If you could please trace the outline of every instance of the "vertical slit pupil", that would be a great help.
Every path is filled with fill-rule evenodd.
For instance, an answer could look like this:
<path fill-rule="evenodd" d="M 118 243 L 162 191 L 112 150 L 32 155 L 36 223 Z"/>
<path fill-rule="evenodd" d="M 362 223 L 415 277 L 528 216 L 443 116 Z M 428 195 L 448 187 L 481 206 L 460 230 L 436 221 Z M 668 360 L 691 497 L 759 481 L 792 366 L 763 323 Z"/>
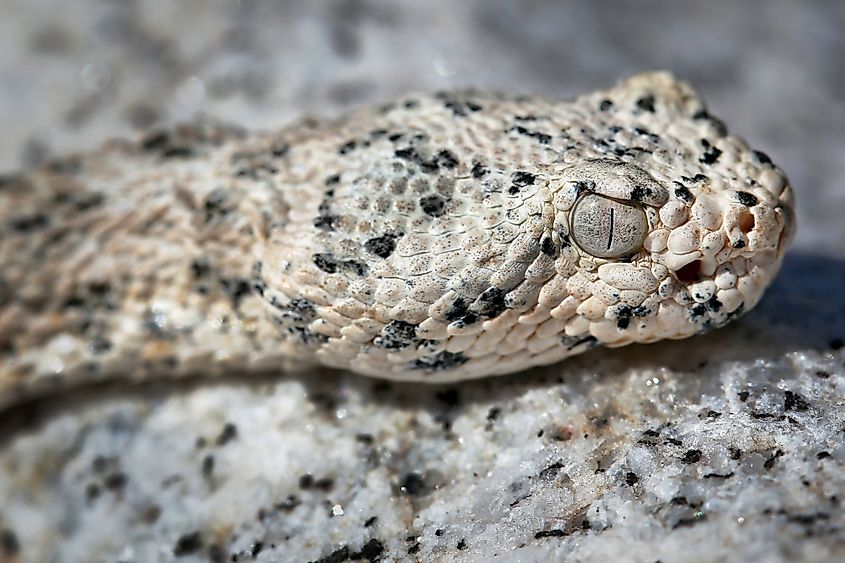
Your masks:
<path fill-rule="evenodd" d="M 610 218 L 609 235 L 606 250 L 610 250 L 612 243 L 613 239 L 614 223 L 614 210 L 612 206 L 610 209 Z"/>

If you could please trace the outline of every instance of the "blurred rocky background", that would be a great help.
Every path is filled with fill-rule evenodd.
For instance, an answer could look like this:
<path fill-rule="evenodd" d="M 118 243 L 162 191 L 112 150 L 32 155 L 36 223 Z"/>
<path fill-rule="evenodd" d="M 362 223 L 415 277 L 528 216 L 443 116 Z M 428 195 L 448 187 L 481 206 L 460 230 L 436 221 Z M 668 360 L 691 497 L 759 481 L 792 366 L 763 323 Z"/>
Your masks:
<path fill-rule="evenodd" d="M 709 101 L 712 111 L 788 171 L 799 202 L 799 236 L 777 282 L 758 309 L 731 328 L 691 340 L 592 353 L 557 366 L 496 380 L 444 387 L 394 385 L 343 374 L 251 381 L 233 378 L 207 385 L 166 383 L 142 388 L 77 392 L 2 414 L 0 446 L 0 561 L 320 560 L 523 561 L 845 561 L 845 428 L 843 346 L 845 322 L 845 4 L 838 0 L 587 1 L 178 0 L 0 0 L 0 170 L 8 172 L 155 125 L 174 123 L 202 112 L 253 128 L 276 128 L 305 113 L 328 115 L 414 90 L 474 86 L 563 98 L 604 86 L 638 70 L 665 68 L 693 82 Z"/>

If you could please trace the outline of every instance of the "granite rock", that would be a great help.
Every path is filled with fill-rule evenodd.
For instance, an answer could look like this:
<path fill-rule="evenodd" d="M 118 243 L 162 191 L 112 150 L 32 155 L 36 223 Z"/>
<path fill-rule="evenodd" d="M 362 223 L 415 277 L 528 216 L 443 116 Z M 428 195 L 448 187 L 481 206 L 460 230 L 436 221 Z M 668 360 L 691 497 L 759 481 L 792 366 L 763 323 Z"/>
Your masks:
<path fill-rule="evenodd" d="M 94 386 L 12 408 L 0 414 L 0 561 L 343 561 L 347 560 L 474 561 L 840 561 L 845 559 L 845 405 L 845 297 L 843 166 L 845 106 L 842 101 L 843 13 L 836 2 L 771 2 L 680 4 L 664 1 L 566 4 L 500 1 L 395 3 L 366 1 L 268 3 L 264 2 L 182 2 L 63 3 L 9 0 L 0 27 L 0 166 L 12 169 L 160 122 L 172 122 L 202 110 L 250 126 L 274 127 L 303 112 L 329 113 L 409 90 L 467 84 L 564 96 L 604 85 L 641 68 L 667 67 L 695 82 L 734 129 L 768 151 L 790 173 L 799 201 L 799 235 L 780 276 L 757 309 L 731 327 L 685 341 L 598 351 L 527 373 L 451 386 L 403 385 L 326 371 L 293 377 L 198 379 L 133 387 Z"/>

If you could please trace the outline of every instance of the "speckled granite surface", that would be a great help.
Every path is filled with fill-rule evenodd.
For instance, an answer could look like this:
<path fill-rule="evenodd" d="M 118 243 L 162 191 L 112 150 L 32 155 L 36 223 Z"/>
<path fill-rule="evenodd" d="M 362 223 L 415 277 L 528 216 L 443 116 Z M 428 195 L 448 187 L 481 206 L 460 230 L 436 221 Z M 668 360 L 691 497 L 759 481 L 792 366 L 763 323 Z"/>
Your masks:
<path fill-rule="evenodd" d="M 570 8 L 551 2 L 430 2 L 404 7 L 388 2 L 181 2 L 62 3 L 6 0 L 0 28 L 0 167 L 10 169 L 158 122 L 169 122 L 202 110 L 255 127 L 281 124 L 302 111 L 332 112 L 407 90 L 466 84 L 565 95 L 612 83 L 617 77 L 643 68 L 666 67 L 696 82 L 725 121 L 782 162 L 798 190 L 800 233 L 782 274 L 759 308 L 733 327 L 687 341 L 596 352 L 532 373 L 447 387 L 396 385 L 338 373 L 267 379 L 172 382 L 137 388 L 93 388 L 0 412 L 0 561 L 343 561 L 348 560 L 581 561 L 840 561 L 845 559 L 845 394 L 845 249 L 841 217 L 845 208 L 845 108 L 841 94 L 845 12 L 839 3 L 718 2 L 680 7 L 671 2 L 581 4 Z"/>

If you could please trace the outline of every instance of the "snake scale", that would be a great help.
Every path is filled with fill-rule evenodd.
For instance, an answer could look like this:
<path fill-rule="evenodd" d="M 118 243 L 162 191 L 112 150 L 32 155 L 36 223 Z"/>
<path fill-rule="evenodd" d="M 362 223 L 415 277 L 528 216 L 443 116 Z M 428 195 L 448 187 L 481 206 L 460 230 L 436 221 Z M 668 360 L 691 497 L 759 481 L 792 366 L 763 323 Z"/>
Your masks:
<path fill-rule="evenodd" d="M 324 365 L 384 378 L 441 382 L 503 374 L 557 361 L 594 347 L 683 338 L 723 325 L 755 306 L 777 271 L 794 228 L 793 195 L 785 175 L 768 157 L 729 133 L 690 86 L 663 72 L 634 75 L 612 88 L 564 101 L 469 90 L 410 96 L 333 120 L 305 119 L 276 132 L 249 132 L 207 120 L 146 134 L 135 141 L 112 140 L 93 153 L 68 157 L 0 181 L 0 404 L 8 405 L 38 394 L 90 381 L 188 375 L 302 370 Z"/>

